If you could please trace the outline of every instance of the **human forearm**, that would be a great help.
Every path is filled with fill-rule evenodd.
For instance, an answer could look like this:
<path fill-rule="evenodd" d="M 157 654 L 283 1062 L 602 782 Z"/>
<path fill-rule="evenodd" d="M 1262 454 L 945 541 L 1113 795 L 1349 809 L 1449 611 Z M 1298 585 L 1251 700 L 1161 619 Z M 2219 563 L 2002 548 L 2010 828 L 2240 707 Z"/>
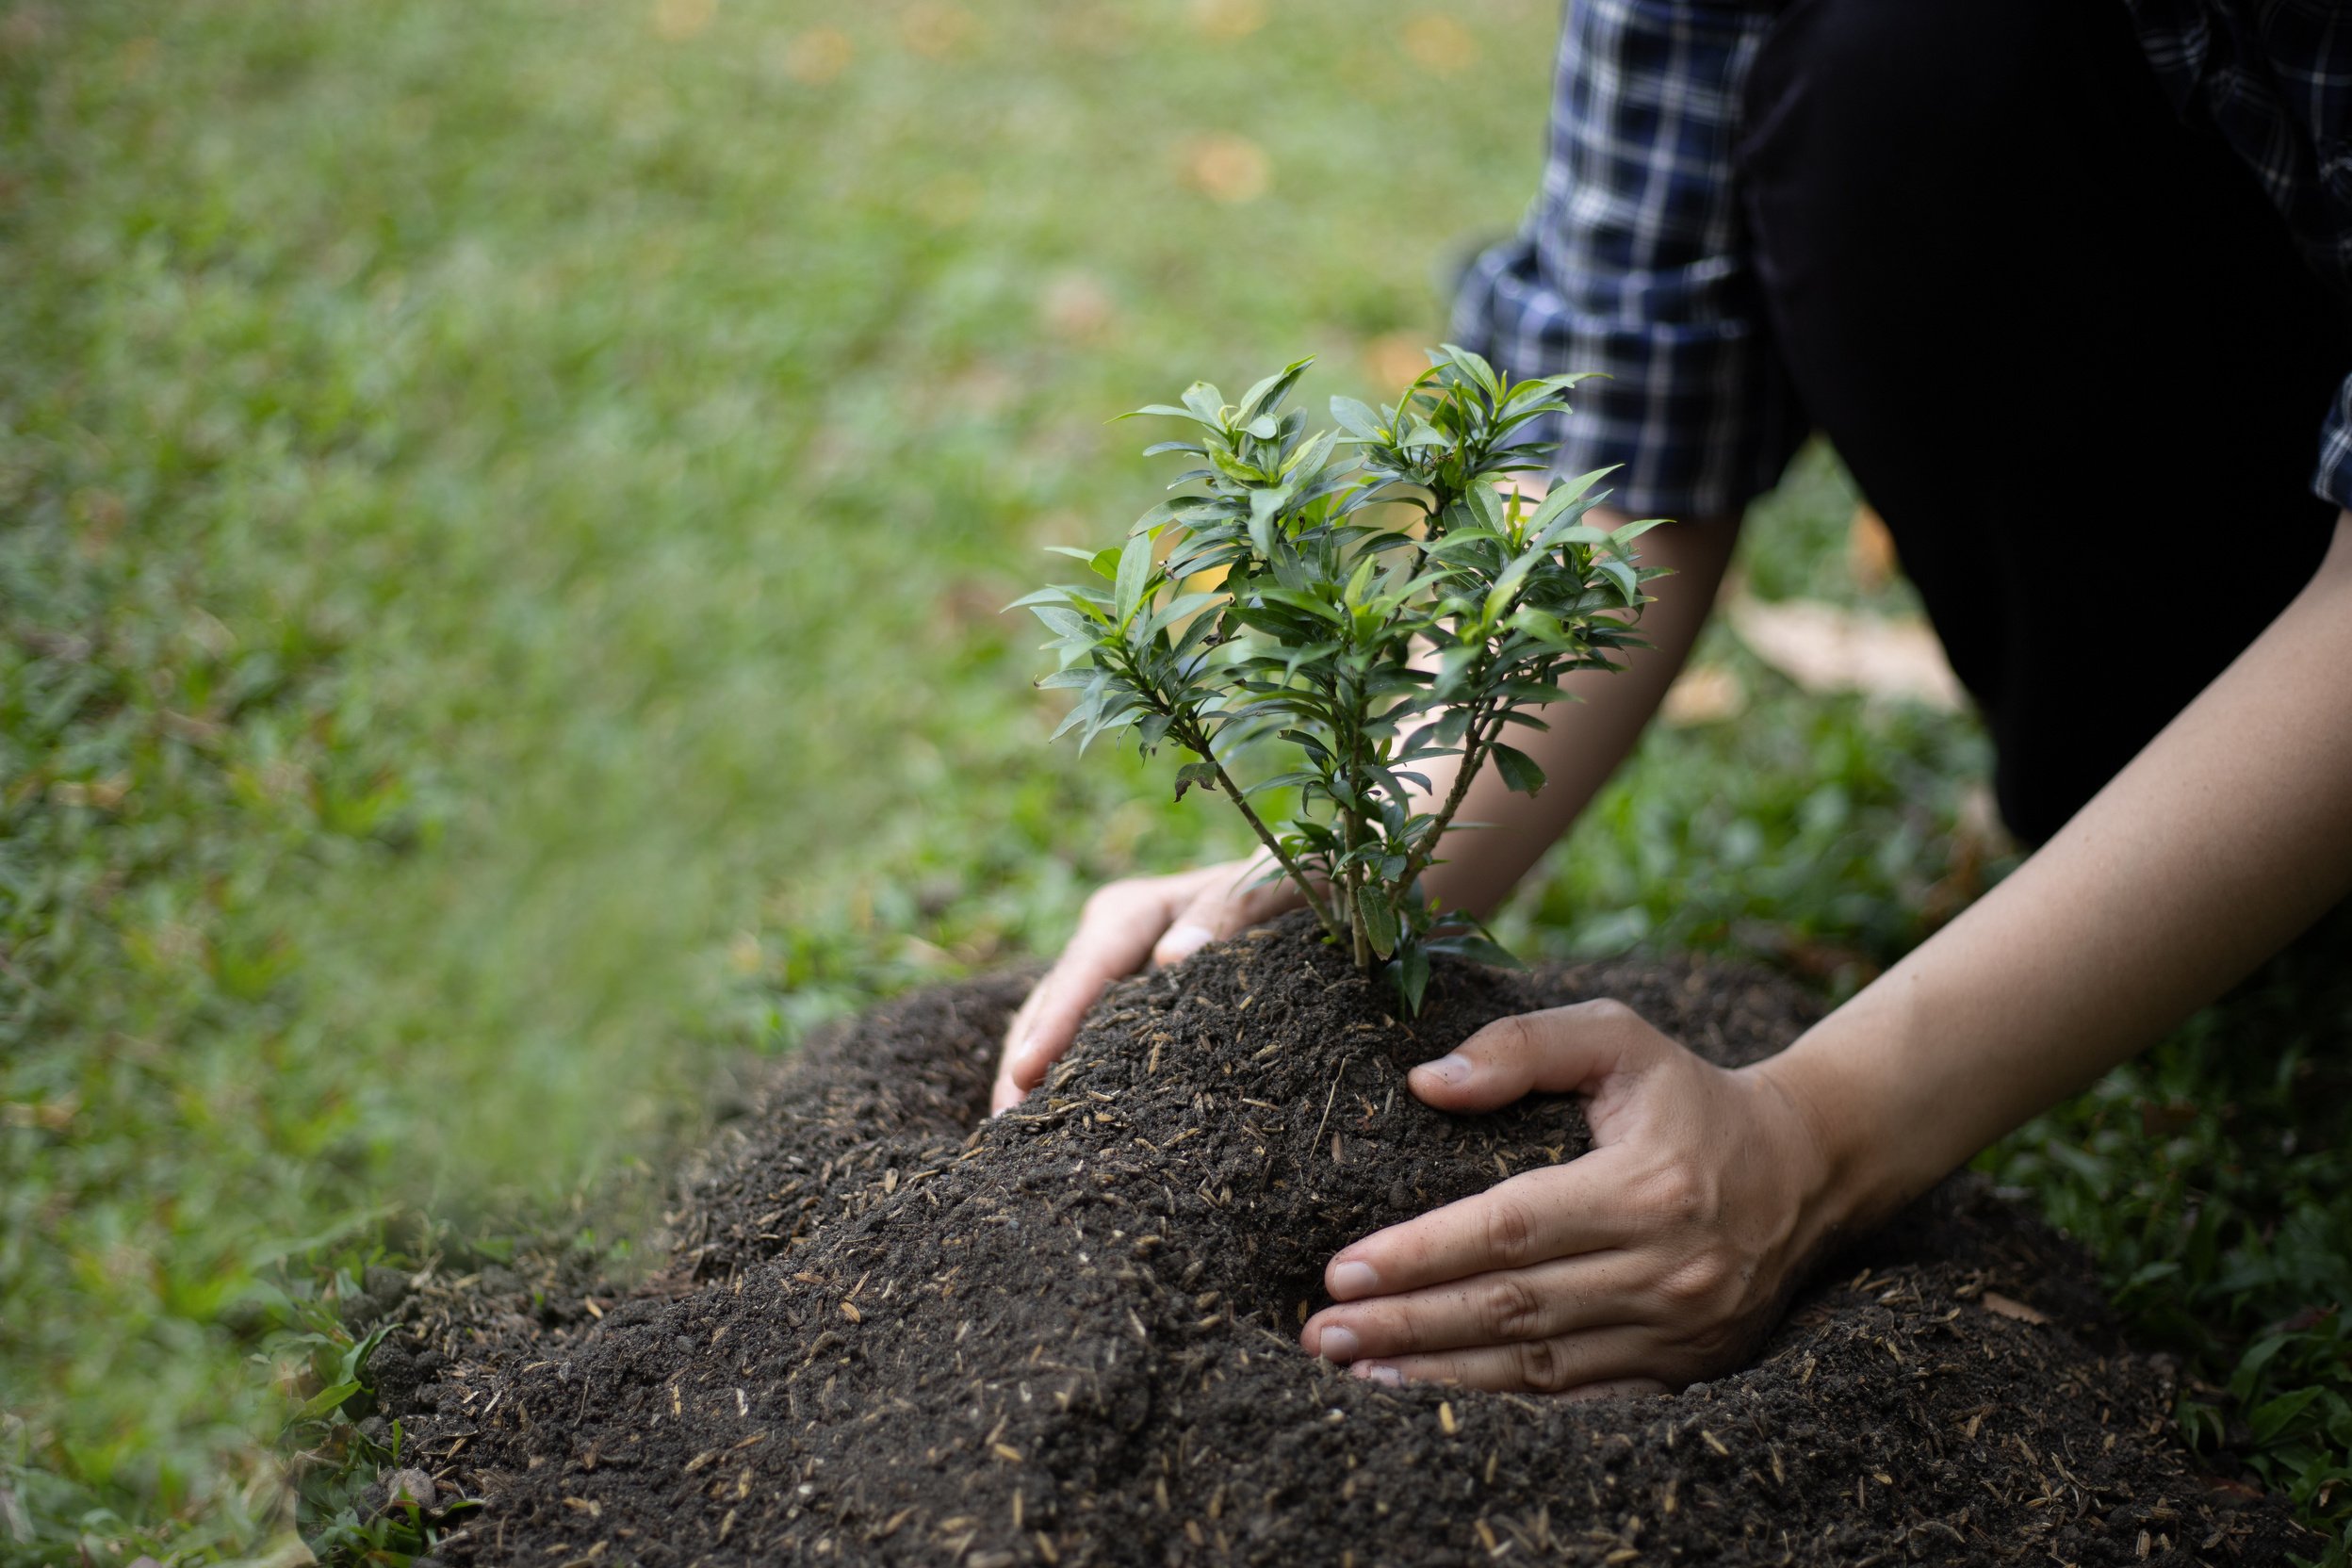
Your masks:
<path fill-rule="evenodd" d="M 1563 683 L 1576 700 L 1545 709 L 1547 731 L 1514 728 L 1506 739 L 1543 766 L 1548 781 L 1536 796 L 1514 793 L 1491 768 L 1473 781 L 1455 820 L 1489 826 L 1449 834 L 1426 885 L 1445 906 L 1484 914 L 1492 910 L 1590 802 L 1634 745 L 1703 629 L 1736 540 L 1739 521 L 1731 518 L 1667 524 L 1645 533 L 1639 547 L 1643 564 L 1674 572 L 1651 585 L 1657 601 L 1645 609 L 1640 629 L 1651 646 L 1632 652 L 1623 672 L 1585 672 Z M 1450 765 L 1432 770 L 1431 795 L 1443 800 L 1456 772 Z M 1624 514 L 1597 507 L 1588 520 L 1611 530 L 1626 520 Z"/>
<path fill-rule="evenodd" d="M 2288 939 L 2352 883 L 2352 537 L 2349 516 L 2321 574 L 2278 621 L 2057 837 L 2002 887 L 1781 1055 L 1739 1071 L 1710 1066 L 1617 1003 L 1596 1002 L 1499 1021 L 1410 1076 L 1416 1096 L 1457 1114 L 1495 1109 L 1532 1090 L 1584 1095 L 1594 1148 L 1576 1160 L 1517 1173 L 1479 1195 L 1368 1235 L 1334 1256 L 1324 1280 L 1335 1302 L 1303 1325 L 1302 1347 L 1368 1377 L 1541 1390 L 1671 1388 L 1741 1364 L 1807 1266 L 1841 1230 L 1870 1224 L 2022 1119 L 2120 1060 Z"/>
<path fill-rule="evenodd" d="M 2289 609 L 2064 829 L 2002 885 L 1772 1062 L 1760 1069 L 1805 1107 L 1824 1147 L 1833 1188 L 1823 1211 L 1864 1225 L 1939 1178 L 1986 1144 L 2133 1054 L 2277 950 L 2352 889 L 2352 515 L 2345 516 L 2323 567 Z"/>

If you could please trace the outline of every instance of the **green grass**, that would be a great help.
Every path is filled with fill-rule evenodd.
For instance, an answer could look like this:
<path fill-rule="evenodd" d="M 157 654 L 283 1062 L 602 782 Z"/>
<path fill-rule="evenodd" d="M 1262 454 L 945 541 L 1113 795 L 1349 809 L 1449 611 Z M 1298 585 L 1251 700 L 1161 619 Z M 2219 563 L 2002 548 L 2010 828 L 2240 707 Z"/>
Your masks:
<path fill-rule="evenodd" d="M 1052 568 L 1038 546 L 1097 540 L 1147 504 L 1155 478 L 1104 417 L 1203 375 L 1233 384 L 1305 350 L 1322 356 L 1309 393 L 1388 391 L 1372 368 L 1443 318 L 1431 284 L 1468 237 L 1508 227 L 1535 179 L 1553 7 L 1524 0 L 1422 9 L 1324 0 L 1240 4 L 819 7 L 802 0 L 422 0 L 376 8 L 287 0 L 0 0 L 0 1562 L 232 1560 L 282 1547 L 291 1520 L 274 1447 L 323 1268 L 571 1214 L 602 1243 L 643 1233 L 656 1167 L 729 1094 L 743 1060 L 893 988 L 1053 946 L 1096 880 L 1237 847 L 1233 829 L 1132 763 L 1048 747 L 1031 630 L 994 611 Z M 2316 1517 L 2345 1518 L 2342 1317 L 2295 1318 L 2347 1299 L 2342 1125 L 2311 1089 L 2345 1037 L 2314 979 L 2289 976 L 2251 1022 L 2207 1024 L 2031 1133 L 2001 1158 L 2109 1258 L 2143 1321 L 2197 1358 L 2197 1431 L 2298 1486 Z M 1989 870 L 1956 821 L 1984 757 L 1966 722 L 1794 692 L 1717 632 L 1707 649 L 1750 694 L 1738 721 L 1658 733 L 1504 923 L 1536 954 L 1680 943 L 1756 954 L 1850 987 L 1916 940 Z M 1842 481 L 1819 453 L 1759 512 L 1745 567 L 1757 591 L 1896 605 L 1844 580 Z"/>

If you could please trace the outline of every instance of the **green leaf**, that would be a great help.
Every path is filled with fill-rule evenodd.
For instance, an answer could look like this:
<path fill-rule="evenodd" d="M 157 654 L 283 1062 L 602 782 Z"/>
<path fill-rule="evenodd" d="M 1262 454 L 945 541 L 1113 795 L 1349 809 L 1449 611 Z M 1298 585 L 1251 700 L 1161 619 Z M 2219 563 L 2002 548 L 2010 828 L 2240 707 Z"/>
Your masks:
<path fill-rule="evenodd" d="M 1270 559 L 1274 556 L 1274 525 L 1281 512 L 1292 498 L 1291 486 L 1285 484 L 1251 490 L 1250 496 L 1250 536 L 1260 556 Z"/>
<path fill-rule="evenodd" d="M 1453 344 L 1444 344 L 1440 351 L 1468 373 L 1475 384 L 1491 395 L 1499 395 L 1501 389 L 1498 378 L 1491 364 L 1482 356 L 1471 351 Z"/>
<path fill-rule="evenodd" d="M 1197 381 L 1183 393 L 1182 400 L 1193 417 L 1213 429 L 1223 430 L 1222 417 L 1225 404 L 1220 391 L 1211 384 Z"/>
<path fill-rule="evenodd" d="M 1335 396 L 1331 400 L 1331 412 L 1335 421 L 1350 434 L 1365 441 L 1378 443 L 1386 441 L 1387 433 L 1375 413 L 1368 405 L 1350 398 Z"/>
<path fill-rule="evenodd" d="M 1295 485 L 1304 480 L 1310 480 L 1321 474 L 1338 439 L 1336 433 L 1326 431 L 1302 446 L 1281 466 L 1283 477 Z"/>
<path fill-rule="evenodd" d="M 1304 371 L 1314 362 L 1312 356 L 1292 363 L 1282 370 L 1264 379 L 1250 389 L 1237 408 L 1237 416 L 1243 420 L 1253 420 L 1263 414 L 1280 405 Z"/>
<path fill-rule="evenodd" d="M 1543 769 L 1528 756 L 1513 747 L 1497 742 L 1492 746 L 1491 754 L 1498 771 L 1508 788 L 1514 792 L 1533 796 L 1539 792 L 1546 781 Z"/>
<path fill-rule="evenodd" d="M 1480 482 L 1472 484 L 1463 498 L 1463 502 L 1474 514 L 1484 528 L 1501 535 L 1508 522 L 1506 502 L 1497 488 L 1491 483 Z"/>
<path fill-rule="evenodd" d="M 1180 767 L 1176 775 L 1174 799 L 1180 803 L 1189 789 L 1197 785 L 1205 789 L 1214 789 L 1217 785 L 1217 767 L 1213 763 L 1205 760 L 1187 763 Z"/>
<path fill-rule="evenodd" d="M 1049 741 L 1057 740 L 1071 729 L 1093 721 L 1101 708 L 1102 690 L 1090 687 L 1086 696 L 1080 700 L 1049 737 Z"/>
<path fill-rule="evenodd" d="M 1147 534 L 1131 536 L 1119 555 L 1115 582 L 1114 619 L 1122 626 L 1130 620 L 1143 598 L 1152 570 L 1153 542 Z"/>
<path fill-rule="evenodd" d="M 1472 930 L 1431 939 L 1428 945 L 1432 952 L 1446 954 L 1494 967 L 1514 970 L 1526 968 L 1521 960 L 1481 931 Z M 1468 918 L 1457 912 L 1446 917 L 1448 923 Z"/>
<path fill-rule="evenodd" d="M 1512 614 L 1508 624 L 1512 629 L 1556 648 L 1569 648 L 1575 645 L 1576 640 L 1557 617 L 1544 611 L 1529 606 L 1523 606 Z"/>
<path fill-rule="evenodd" d="M 365 1337 L 352 1344 L 341 1358 L 335 1381 L 365 1381 L 364 1369 L 375 1351 L 389 1335 L 394 1326 L 390 1321 L 380 1324 Z"/>
<path fill-rule="evenodd" d="M 1213 407 L 1207 416 L 1194 410 L 1164 404 L 1152 404 L 1118 416 L 1112 422 L 1140 416 L 1173 416 L 1194 421 L 1214 430 L 1220 428 L 1214 416 L 1216 411 Z"/>
<path fill-rule="evenodd" d="M 1336 608 L 1311 595 L 1279 588 L 1263 588 L 1258 591 L 1259 597 L 1268 602 L 1286 606 L 1315 615 L 1337 625 L 1346 626 L 1346 616 Z"/>
<path fill-rule="evenodd" d="M 1250 796 L 1280 789 L 1292 788 L 1319 782 L 1322 776 L 1319 773 L 1304 770 L 1293 770 L 1255 781 L 1244 788 L 1244 795 Z"/>
<path fill-rule="evenodd" d="M 1152 615 L 1145 629 L 1146 638 L 1153 636 L 1181 621 L 1224 600 L 1227 596 L 1220 592 L 1204 591 L 1180 595 Z"/>
<path fill-rule="evenodd" d="M 1624 604 L 1628 607 L 1638 604 L 1642 598 L 1634 568 L 1622 560 L 1605 559 L 1593 562 L 1593 569 L 1615 588 Z"/>
<path fill-rule="evenodd" d="M 1209 498 L 1186 494 L 1157 504 L 1139 516 L 1127 531 L 1132 533 L 1157 530 L 1182 517 L 1187 518 L 1205 504 L 1211 504 Z M 1185 482 L 1181 479 L 1175 482 Z"/>
<path fill-rule="evenodd" d="M 1616 470 L 1622 465 L 1612 465 L 1556 483 L 1550 488 L 1528 519 L 1530 531 L 1539 531 L 1551 524 L 1577 503 L 1585 501 L 1594 483 Z"/>
<path fill-rule="evenodd" d="M 1482 527 L 1469 527 L 1450 531 L 1444 539 L 1429 547 L 1427 553 L 1433 558 L 1443 561 L 1470 552 L 1472 547 L 1478 545 L 1502 546 L 1508 544 L 1500 534 Z"/>
<path fill-rule="evenodd" d="M 1392 975 L 1410 1015 L 1418 1016 L 1429 977 L 1429 959 L 1425 946 L 1418 941 L 1406 945 L 1392 969 Z"/>
<path fill-rule="evenodd" d="M 1031 607 L 1034 614 L 1050 629 L 1066 638 L 1083 639 L 1091 642 L 1099 633 L 1098 625 L 1067 605 L 1041 604 Z"/>
<path fill-rule="evenodd" d="M 302 1404 L 289 1419 L 295 1423 L 318 1419 L 338 1409 L 362 1389 L 363 1384 L 355 1380 L 343 1382 L 325 1388 Z"/>
<path fill-rule="evenodd" d="M 2284 1433 L 2313 1401 L 2328 1391 L 2324 1385 L 2314 1385 L 2292 1391 L 2266 1401 L 2247 1413 L 2246 1421 L 2256 1443 L 2267 1444 Z"/>
<path fill-rule="evenodd" d="M 1378 956 L 1385 959 L 1395 952 L 1399 937 L 1397 915 L 1391 904 L 1385 890 L 1375 884 L 1368 884 L 1360 890 L 1358 908 L 1364 923 L 1367 941 Z"/>
<path fill-rule="evenodd" d="M 1497 578 L 1487 595 L 1483 609 L 1483 618 L 1491 623 L 1500 618 L 1503 612 L 1533 568 L 1544 560 L 1544 552 L 1539 548 L 1530 548 L 1512 561 Z"/>
<path fill-rule="evenodd" d="M 1610 532 L 1611 542 L 1622 549 L 1652 530 L 1669 521 L 1663 518 L 1649 518 L 1626 522 Z"/>
<path fill-rule="evenodd" d="M 1514 394 L 1533 389 L 1542 395 L 1547 396 L 1573 387 L 1587 379 L 1611 379 L 1607 373 L 1595 371 L 1580 371 L 1552 375 L 1520 383 L 1514 389 Z"/>

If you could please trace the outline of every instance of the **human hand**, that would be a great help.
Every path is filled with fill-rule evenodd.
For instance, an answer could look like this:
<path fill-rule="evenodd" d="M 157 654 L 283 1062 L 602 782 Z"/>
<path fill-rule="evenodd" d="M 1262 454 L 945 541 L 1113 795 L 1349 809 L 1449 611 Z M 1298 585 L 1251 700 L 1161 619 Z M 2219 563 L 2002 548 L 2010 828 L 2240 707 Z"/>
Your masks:
<path fill-rule="evenodd" d="M 991 1099 L 992 1114 L 1007 1110 L 1041 1081 L 1050 1066 L 1067 1051 L 1085 1014 L 1110 981 L 1136 972 L 1148 959 L 1154 968 L 1174 964 L 1209 941 L 1224 939 L 1298 905 L 1298 894 L 1287 882 L 1259 882 L 1266 863 L 1262 856 L 1164 876 L 1127 879 L 1102 887 L 1087 899 L 1076 933 L 1009 1023 Z"/>
<path fill-rule="evenodd" d="M 1595 1147 L 1579 1159 L 1509 1178 L 1486 1192 L 1367 1236 L 1333 1255 L 1324 1280 L 1337 1304 L 1315 1315 L 1300 1332 L 1304 1349 L 1382 1381 L 1444 1381 L 1482 1388 L 1592 1395 L 1674 1389 L 1738 1365 L 1770 1327 L 1800 1276 L 1842 1217 L 1821 1140 L 1796 1095 L 1763 1064 L 1730 1071 L 1702 1061 L 1617 1002 L 1600 1001 L 1497 1021 L 1443 1059 L 1413 1069 L 1409 1086 L 1426 1102 L 1455 1113 L 1494 1110 L 1535 1090 L 1584 1093 Z"/>

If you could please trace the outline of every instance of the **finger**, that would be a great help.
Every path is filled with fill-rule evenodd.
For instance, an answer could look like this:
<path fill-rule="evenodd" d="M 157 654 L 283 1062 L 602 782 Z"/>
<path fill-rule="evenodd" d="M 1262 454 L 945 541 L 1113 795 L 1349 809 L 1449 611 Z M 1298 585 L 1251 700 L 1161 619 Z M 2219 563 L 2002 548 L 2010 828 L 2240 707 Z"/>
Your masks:
<path fill-rule="evenodd" d="M 1011 1077 L 1010 1063 L 1014 1042 L 1029 1039 L 1038 999 L 1053 976 L 1050 970 L 1031 989 L 1008 1024 L 1000 1049 L 998 1069 L 991 1088 L 990 1114 L 1000 1113 L 1020 1099 L 1021 1091 Z"/>
<path fill-rule="evenodd" d="M 1670 1396 L 1674 1390 L 1669 1383 L 1651 1378 L 1623 1378 L 1598 1381 L 1562 1390 L 1560 1396 L 1571 1400 L 1598 1400 L 1620 1397 L 1651 1397 Z"/>
<path fill-rule="evenodd" d="M 1052 973 L 1050 969 L 1030 989 L 1005 1027 L 1000 1045 L 999 1063 L 995 1080 L 996 1087 L 1002 1088 L 1010 1083 L 1005 1065 L 1014 1042 L 1027 1038 L 1039 996 Z"/>
<path fill-rule="evenodd" d="M 1323 1359 L 1344 1363 L 1541 1339 L 1638 1319 L 1643 1301 L 1628 1278 L 1634 1264 L 1628 1253 L 1602 1252 L 1451 1282 L 1439 1286 L 1326 1308 L 1309 1320 L 1300 1331 L 1301 1348 Z"/>
<path fill-rule="evenodd" d="M 1429 1382 L 1494 1391 L 1559 1394 L 1625 1381 L 1664 1384 L 1658 1374 L 1673 1370 L 1662 1364 L 1659 1344 L 1649 1331 L 1628 1324 L 1561 1336 L 1421 1355 L 1369 1359 L 1351 1365 L 1351 1373 L 1380 1383 Z"/>
<path fill-rule="evenodd" d="M 1612 1074 L 1649 1066 L 1674 1045 L 1622 1003 L 1602 1000 L 1502 1019 L 1481 1029 L 1446 1055 L 1411 1070 L 1409 1084 L 1415 1095 L 1436 1107 L 1455 1111 L 1490 1110 L 1513 1102 L 1531 1092 L 1590 1092 Z"/>
<path fill-rule="evenodd" d="M 1199 885 L 1182 904 L 1168 929 L 1152 949 L 1151 962 L 1160 969 L 1177 964 L 1211 941 L 1231 939 L 1250 925 L 1270 918 L 1287 906 L 1282 889 L 1271 884 L 1252 885 L 1263 868 L 1255 861 L 1244 865 L 1209 868 L 1199 879 Z"/>
<path fill-rule="evenodd" d="M 1156 896 L 1144 893 L 1128 895 L 1106 906 L 1090 908 L 1078 932 L 1021 1010 L 1008 1033 L 992 1098 L 992 1110 L 1002 1111 L 1037 1086 L 1053 1062 L 1067 1050 L 1086 1013 L 1111 981 L 1136 972 L 1164 925 L 1164 906 Z"/>
<path fill-rule="evenodd" d="M 1001 1111 L 1037 1086 L 1051 1065 L 1066 1052 L 1086 1014 L 1110 981 L 1135 972 L 1144 954 L 1138 941 L 1131 957 L 1122 962 L 1122 952 L 1104 943 L 1083 954 L 1068 953 L 1038 987 L 1019 1034 L 1008 1038 L 1001 1062 L 991 1107 Z"/>
<path fill-rule="evenodd" d="M 1602 1149 L 1569 1163 L 1512 1177 L 1485 1191 L 1368 1235 L 1333 1255 L 1325 1271 L 1326 1290 L 1339 1302 L 1393 1295 L 1627 1245 L 1639 1234 L 1638 1220 L 1610 1184 L 1626 1159 L 1618 1150 Z"/>

